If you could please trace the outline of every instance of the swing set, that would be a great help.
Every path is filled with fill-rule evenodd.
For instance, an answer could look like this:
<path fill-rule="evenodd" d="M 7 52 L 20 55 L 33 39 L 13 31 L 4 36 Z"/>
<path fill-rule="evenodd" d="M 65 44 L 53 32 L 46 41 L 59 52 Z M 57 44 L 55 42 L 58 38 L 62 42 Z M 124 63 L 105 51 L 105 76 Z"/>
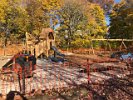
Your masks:
<path fill-rule="evenodd" d="M 108 46 L 110 51 L 112 52 L 113 51 L 111 45 L 110 41 L 111 42 L 121 42 L 121 43 L 119 47 L 119 51 L 122 51 L 123 46 L 124 48 L 124 49 L 128 50 L 128 48 L 126 44 L 124 43 L 127 42 L 133 42 L 133 39 L 92 39 L 90 40 L 91 42 L 91 48 L 92 54 L 96 55 L 95 54 L 94 46 L 94 42 L 98 41 L 101 42 L 106 41 L 107 42 L 107 46 Z"/>

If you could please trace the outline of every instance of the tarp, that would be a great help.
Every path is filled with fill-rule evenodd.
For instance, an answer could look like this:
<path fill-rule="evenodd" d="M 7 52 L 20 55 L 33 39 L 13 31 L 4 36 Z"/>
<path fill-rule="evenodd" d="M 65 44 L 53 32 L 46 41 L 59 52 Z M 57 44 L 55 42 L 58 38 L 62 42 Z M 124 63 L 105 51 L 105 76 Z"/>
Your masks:
<path fill-rule="evenodd" d="M 122 60 L 131 59 L 132 61 L 133 57 L 133 54 L 131 53 L 127 53 L 129 54 L 122 54 L 120 58 Z"/>

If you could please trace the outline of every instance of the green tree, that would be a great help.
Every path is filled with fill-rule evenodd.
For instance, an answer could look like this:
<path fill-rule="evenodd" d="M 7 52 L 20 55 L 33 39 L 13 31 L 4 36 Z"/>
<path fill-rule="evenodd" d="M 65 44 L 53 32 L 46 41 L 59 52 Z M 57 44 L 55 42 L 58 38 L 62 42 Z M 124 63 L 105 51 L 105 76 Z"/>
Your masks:
<path fill-rule="evenodd" d="M 41 31 L 43 27 L 47 27 L 47 25 L 48 27 L 47 22 L 45 18 L 45 14 L 43 10 L 43 6 L 40 0 L 28 0 L 30 1 L 26 2 L 26 6 L 24 7 L 27 13 L 28 18 L 27 19 L 27 26 L 26 24 L 27 28 L 27 32 L 31 33 L 32 34 L 39 34 Z"/>
<path fill-rule="evenodd" d="M 64 34 L 62 38 L 64 41 L 64 35 L 66 34 L 68 37 L 68 41 L 71 46 L 70 42 L 71 43 L 74 39 L 75 40 L 74 36 L 76 31 L 82 29 L 83 27 L 84 25 L 85 27 L 85 23 L 82 23 L 86 20 L 86 16 L 84 16 L 84 11 L 83 13 L 82 5 L 78 3 L 73 0 L 69 1 L 71 0 L 66 0 L 68 1 L 65 1 L 63 6 L 62 6 L 60 11 L 59 14 L 61 18 L 62 21 L 63 19 L 63 23 L 60 29 L 60 30 L 64 30 L 65 32 L 65 29 L 67 33 Z M 63 34 L 58 34 L 61 35 Z"/>
<path fill-rule="evenodd" d="M 0 26 L 1 24 L 0 31 L 2 33 L 4 33 L 5 40 L 5 44 L 6 46 L 6 42 L 9 35 L 13 34 L 18 37 L 24 33 L 23 30 L 24 32 L 24 27 L 23 29 L 24 24 L 22 24 L 23 20 L 21 19 L 23 19 L 24 11 L 21 7 L 20 4 L 21 2 L 18 0 L 11 0 L 13 1 L 9 0 L 2 0 L 3 3 L 0 3 L 0 8 L 2 13 L 0 14 L 2 14 L 0 18 Z"/>
<path fill-rule="evenodd" d="M 61 8 L 61 12 L 60 13 L 61 19 L 63 20 L 63 24 L 61 26 L 59 34 L 59 37 L 61 37 L 61 44 L 64 45 L 66 43 L 64 38 L 66 34 L 67 35 L 68 35 L 69 44 L 72 46 L 77 46 L 75 45 L 80 43 L 81 48 L 82 47 L 87 47 L 86 45 L 90 42 L 86 41 L 91 38 L 104 38 L 104 36 L 106 33 L 107 29 L 105 21 L 104 11 L 99 5 L 90 3 L 88 2 L 83 2 L 83 0 L 82 0 L 79 2 L 78 2 L 74 0 L 71 1 L 67 0 Z M 64 31 L 67 30 L 66 32 Z M 79 31 L 81 32 L 76 32 Z M 80 42 L 83 41 L 85 42 Z"/>
<path fill-rule="evenodd" d="M 52 9 L 53 10 L 58 9 L 60 6 L 60 2 L 57 0 L 25 0 L 27 1 L 19 0 L 1 0 L 0 5 L 0 31 L 2 34 L 0 35 L 7 38 L 9 36 L 15 36 L 17 38 L 24 38 L 25 32 L 28 32 L 35 35 L 38 35 L 41 31 L 43 27 L 49 27 L 49 22 L 50 18 L 48 13 L 50 13 Z"/>
<path fill-rule="evenodd" d="M 119 38 L 123 39 L 124 38 L 129 39 L 133 39 L 133 33 L 132 35 L 133 27 L 133 7 L 132 9 L 133 4 L 132 1 L 126 0 L 122 0 L 119 4 L 115 4 L 112 11 L 110 15 L 110 20 L 111 22 L 109 31 L 110 33 L 110 38 Z"/>
<path fill-rule="evenodd" d="M 27 22 L 28 22 L 27 26 L 27 30 L 29 33 L 38 34 L 41 32 L 42 28 L 46 27 L 50 27 L 50 13 L 55 10 L 59 9 L 60 5 L 60 0 L 27 0 L 29 1 L 24 3 L 26 4 L 25 8 L 27 12 L 28 17 Z"/>

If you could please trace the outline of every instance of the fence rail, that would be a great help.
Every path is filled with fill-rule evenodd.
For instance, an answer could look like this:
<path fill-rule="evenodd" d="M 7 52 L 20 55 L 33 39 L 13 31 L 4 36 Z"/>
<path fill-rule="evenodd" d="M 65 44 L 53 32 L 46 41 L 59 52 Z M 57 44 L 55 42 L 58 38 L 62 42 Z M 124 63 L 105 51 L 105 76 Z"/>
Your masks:
<path fill-rule="evenodd" d="M 31 71 L 32 67 L 30 64 L 30 69 L 25 67 L 24 72 L 22 75 L 23 71 L 22 67 L 17 68 L 17 63 L 14 63 L 13 68 L 9 68 L 1 70 L 0 77 L 0 93 L 3 93 L 1 94 L 6 95 L 9 91 L 13 90 L 22 92 L 25 91 L 24 93 L 30 95 L 31 95 L 33 91 L 35 91 L 42 90 L 40 91 L 54 90 L 52 89 L 59 90 L 65 88 L 73 88 L 73 87 L 94 82 L 102 82 L 102 81 L 110 78 L 119 77 L 123 77 L 128 74 L 130 74 L 130 70 L 131 72 L 132 68 L 117 68 L 114 66 L 108 66 L 105 68 L 91 68 L 88 62 L 88 60 L 85 64 L 81 65 L 78 65 L 72 62 L 56 63 L 49 62 L 44 60 L 38 60 L 38 64 L 33 68 L 36 70 L 32 71 L 32 69 Z M 118 75 L 114 75 L 114 74 L 107 72 L 111 70 L 112 71 L 118 71 L 120 72 Z M 100 72 L 106 72 L 111 75 L 107 75 L 101 76 Z M 23 82 L 23 79 L 23 75 L 25 75 L 25 78 Z M 26 72 L 28 71 L 29 73 L 27 74 Z M 25 80 L 25 84 L 23 83 Z M 126 75 L 125 73 L 126 71 Z M 100 77 L 102 78 L 99 78 Z"/>

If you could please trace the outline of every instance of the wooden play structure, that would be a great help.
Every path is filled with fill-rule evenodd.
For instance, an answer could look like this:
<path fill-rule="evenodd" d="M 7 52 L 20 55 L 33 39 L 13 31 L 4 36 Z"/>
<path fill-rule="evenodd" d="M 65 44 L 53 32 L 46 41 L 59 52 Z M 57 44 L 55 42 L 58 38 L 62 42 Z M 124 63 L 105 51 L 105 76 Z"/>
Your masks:
<path fill-rule="evenodd" d="M 43 28 L 41 34 L 40 32 L 40 36 L 39 39 L 35 39 L 35 37 L 28 33 L 26 33 L 26 50 L 30 51 L 31 53 L 32 54 L 33 54 L 37 57 L 41 55 L 42 54 L 46 55 L 48 58 L 49 54 L 49 51 L 52 45 L 53 47 L 55 44 L 55 35 L 52 29 L 50 28 Z"/>

